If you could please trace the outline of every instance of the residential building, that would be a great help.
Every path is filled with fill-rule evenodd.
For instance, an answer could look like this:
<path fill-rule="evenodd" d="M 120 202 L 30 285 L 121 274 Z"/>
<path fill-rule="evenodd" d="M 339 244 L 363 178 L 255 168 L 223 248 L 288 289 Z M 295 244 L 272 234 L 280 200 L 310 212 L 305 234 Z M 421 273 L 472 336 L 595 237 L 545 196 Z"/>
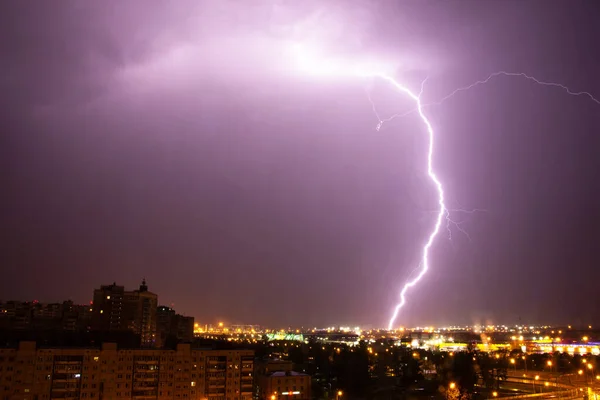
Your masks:
<path fill-rule="evenodd" d="M 257 376 L 257 395 L 260 400 L 311 400 L 311 378 L 308 374 L 287 370 L 283 371 L 268 372 L 268 374 Z"/>
<path fill-rule="evenodd" d="M 252 400 L 253 350 L 213 350 L 193 349 L 190 344 L 178 344 L 176 350 L 138 349 L 120 349 L 113 343 L 105 343 L 99 348 L 37 348 L 35 342 L 20 342 L 18 348 L 0 349 L 0 399 L 42 400 L 67 399 L 117 400 L 121 399 L 158 400 L 186 399 L 193 400 Z"/>
<path fill-rule="evenodd" d="M 71 331 L 85 331 L 89 329 L 91 316 L 91 307 L 88 305 L 77 305 L 69 300 L 61 303 L 41 303 L 37 301 L 28 302 L 26 301 L 14 301 L 0 302 L 0 329 L 15 331 L 29 331 L 33 330 L 42 331 L 54 330 Z"/>
<path fill-rule="evenodd" d="M 104 285 L 94 291 L 92 322 L 92 330 L 101 331 L 117 331 L 128 330 L 140 335 L 142 345 L 149 347 L 156 345 L 156 317 L 158 301 L 158 296 L 149 291 L 144 279 L 138 290 L 126 291 L 123 286 L 119 286 L 114 283 L 110 285 Z"/>
<path fill-rule="evenodd" d="M 194 338 L 194 318 L 177 314 L 174 309 L 166 306 L 159 306 L 157 310 L 157 343 L 158 347 L 164 347 L 168 340 L 172 340 L 178 343 L 182 342 L 187 343 L 192 342 Z"/>

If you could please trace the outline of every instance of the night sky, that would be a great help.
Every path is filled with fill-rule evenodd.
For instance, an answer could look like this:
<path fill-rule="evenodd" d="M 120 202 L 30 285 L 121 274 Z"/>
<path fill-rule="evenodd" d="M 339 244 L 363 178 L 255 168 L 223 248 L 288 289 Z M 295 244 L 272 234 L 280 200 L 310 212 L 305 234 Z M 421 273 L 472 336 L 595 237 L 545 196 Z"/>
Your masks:
<path fill-rule="evenodd" d="M 454 90 L 501 70 L 522 72 L 600 97 L 599 8 L 594 1 L 359 1 L 321 2 L 267 1 L 87 2 L 65 0 L 49 2 L 3 2 L 0 6 L 0 241 L 0 299 L 89 302 L 94 288 L 114 281 L 134 289 L 144 277 L 161 302 L 206 324 L 219 321 L 285 326 L 359 325 L 386 326 L 401 286 L 418 264 L 422 245 L 433 224 L 436 197 L 425 170 L 426 134 L 415 113 L 386 123 L 380 131 L 366 94 L 367 90 L 384 117 L 412 108 L 406 97 L 379 81 L 314 78 L 292 74 L 276 44 L 285 39 L 319 38 L 347 61 L 373 55 L 395 61 L 398 78 L 416 90 L 427 75 L 423 102 L 435 102 Z M 600 323 L 598 288 L 600 273 L 600 104 L 554 87 L 540 86 L 522 78 L 499 77 L 425 110 L 437 133 L 434 166 L 445 186 L 448 208 L 485 209 L 471 214 L 451 212 L 472 240 L 451 225 L 452 241 L 444 227 L 431 253 L 431 270 L 412 292 L 397 325 L 497 323 Z"/>

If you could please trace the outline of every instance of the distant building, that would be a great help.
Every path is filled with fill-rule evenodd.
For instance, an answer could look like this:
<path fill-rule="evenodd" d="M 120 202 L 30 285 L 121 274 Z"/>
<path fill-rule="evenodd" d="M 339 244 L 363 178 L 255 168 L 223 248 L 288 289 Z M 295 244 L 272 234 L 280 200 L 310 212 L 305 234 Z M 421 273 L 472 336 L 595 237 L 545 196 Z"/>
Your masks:
<path fill-rule="evenodd" d="M 94 291 L 92 322 L 91 326 L 93 330 L 110 332 L 115 331 L 128 330 L 140 335 L 142 346 L 156 346 L 156 319 L 158 299 L 157 295 L 149 291 L 144 279 L 138 290 L 126 291 L 123 286 L 119 286 L 114 283 L 110 285 L 104 285 Z"/>
<path fill-rule="evenodd" d="M 157 345 L 160 347 L 164 347 L 168 340 L 172 340 L 178 342 L 191 343 L 194 338 L 194 318 L 177 314 L 174 309 L 166 306 L 159 306 L 157 310 Z"/>
<path fill-rule="evenodd" d="M 111 285 L 103 285 L 98 289 L 94 289 L 91 328 L 97 331 L 113 331 L 126 330 L 127 327 L 124 315 L 124 305 L 123 303 L 125 292 L 124 286 L 119 286 L 114 283 Z"/>
<path fill-rule="evenodd" d="M 42 303 L 35 301 L 31 302 L 17 301 L 0 302 L 0 329 L 15 331 L 29 331 L 33 330 L 44 331 L 54 330 L 71 331 L 85 331 L 89 329 L 91 317 L 91 308 L 87 305 L 76 305 L 71 300 L 60 303 Z"/>
<path fill-rule="evenodd" d="M 265 359 L 263 360 L 256 361 L 255 366 L 255 372 L 256 376 L 264 376 L 269 375 L 274 372 L 281 371 L 293 371 L 293 364 L 290 360 L 272 359 Z"/>
<path fill-rule="evenodd" d="M 252 400 L 253 350 L 193 350 L 189 344 L 179 344 L 176 350 L 143 349 L 131 350 L 119 349 L 115 343 L 104 343 L 101 348 L 36 348 L 35 342 L 20 342 L 18 348 L 0 349 L 0 365 L 3 381 L 0 387 L 0 399 L 20 399 L 25 400 L 48 399 L 94 399 L 98 400 L 143 399 L 170 400 L 174 399 L 205 400 Z"/>
<path fill-rule="evenodd" d="M 268 372 L 264 375 L 257 376 L 257 395 L 260 400 L 269 400 L 273 399 L 282 400 L 290 399 L 297 400 L 311 400 L 311 377 L 306 374 L 289 370 L 283 371 Z"/>

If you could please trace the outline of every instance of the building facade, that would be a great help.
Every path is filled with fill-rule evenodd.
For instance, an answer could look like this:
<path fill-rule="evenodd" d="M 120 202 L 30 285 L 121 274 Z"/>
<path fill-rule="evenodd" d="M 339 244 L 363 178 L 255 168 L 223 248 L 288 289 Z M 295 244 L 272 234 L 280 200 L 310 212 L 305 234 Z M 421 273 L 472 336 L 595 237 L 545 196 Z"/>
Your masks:
<path fill-rule="evenodd" d="M 253 350 L 206 350 L 192 349 L 189 344 L 179 344 L 176 350 L 136 349 L 118 349 L 115 343 L 104 343 L 101 348 L 37 348 L 35 342 L 20 342 L 18 349 L 0 349 L 0 399 L 41 400 L 64 399 L 79 399 L 110 400 L 114 399 L 165 400 L 185 399 L 194 400 L 251 400 L 253 383 Z"/>
<path fill-rule="evenodd" d="M 257 376 L 257 394 L 259 399 L 264 400 L 311 400 L 311 377 L 303 373 L 288 370 L 282 371 L 269 372 L 265 375 Z"/>

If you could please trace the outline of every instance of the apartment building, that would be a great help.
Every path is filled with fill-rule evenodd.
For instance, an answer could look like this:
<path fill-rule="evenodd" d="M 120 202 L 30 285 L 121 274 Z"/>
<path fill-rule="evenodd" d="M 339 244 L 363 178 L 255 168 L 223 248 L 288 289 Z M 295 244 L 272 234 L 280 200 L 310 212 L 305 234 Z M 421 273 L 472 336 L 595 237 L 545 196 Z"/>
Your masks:
<path fill-rule="evenodd" d="M 158 302 L 158 296 L 148 290 L 145 279 L 137 290 L 129 291 L 115 283 L 111 285 L 103 285 L 98 289 L 94 289 L 93 311 L 91 325 L 93 330 L 110 332 L 127 330 L 140 335 L 142 345 L 151 347 L 156 345 L 156 318 Z"/>
<path fill-rule="evenodd" d="M 286 371 L 279 371 L 269 372 L 265 375 L 259 376 L 257 380 L 257 397 L 261 400 L 284 400 L 288 399 L 297 400 L 311 400 L 311 377 L 303 373 L 288 370 Z"/>
<path fill-rule="evenodd" d="M 37 348 L 35 342 L 21 342 L 16 349 L 0 349 L 0 400 L 42 400 L 61 399 L 110 400 L 114 399 L 159 400 L 252 400 L 254 351 L 248 350 L 214 350 L 192 349 L 190 344 L 179 344 L 176 350 L 138 349 L 119 349 L 115 343 L 104 343 L 101 348 Z"/>

